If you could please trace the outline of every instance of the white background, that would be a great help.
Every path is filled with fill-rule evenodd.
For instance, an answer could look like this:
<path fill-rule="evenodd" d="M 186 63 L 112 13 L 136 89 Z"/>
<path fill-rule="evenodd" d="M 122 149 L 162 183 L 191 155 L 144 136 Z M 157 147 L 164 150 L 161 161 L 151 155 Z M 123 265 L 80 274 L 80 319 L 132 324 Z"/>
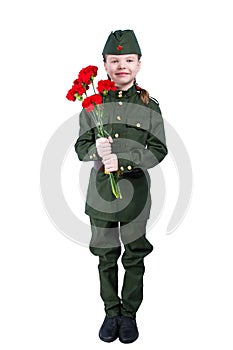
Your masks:
<path fill-rule="evenodd" d="M 143 52 L 142 68 L 137 81 L 159 100 L 164 118 L 175 128 L 187 148 L 193 167 L 194 185 L 191 205 L 183 222 L 173 234 L 165 235 L 166 227 L 174 206 L 174 194 L 178 192 L 178 179 L 169 155 L 161 165 L 167 181 L 167 199 L 164 215 L 149 236 L 155 250 L 146 260 L 144 301 L 137 315 L 140 337 L 131 347 L 163 350 L 178 349 L 232 349 L 233 294 L 232 279 L 232 156 L 232 61 L 232 20 L 230 1 L 155 1 L 152 9 L 149 1 L 118 2 L 96 1 L 22 1 L 5 2 L 0 11 L 1 39 L 1 195 L 0 294 L 1 349 L 77 349 L 84 345 L 101 349 L 105 346 L 122 347 L 118 340 L 109 346 L 98 339 L 98 331 L 104 317 L 103 306 L 99 294 L 97 259 L 90 254 L 87 248 L 73 242 L 57 231 L 44 210 L 40 192 L 40 165 L 44 150 L 54 131 L 65 121 L 77 112 L 78 104 L 67 101 L 65 96 L 80 68 L 92 64 L 102 67 L 101 51 L 109 32 L 118 29 L 134 29 Z M 73 179 L 77 157 L 71 148 L 66 166 L 64 182 L 65 192 L 74 194 L 67 200 L 80 201 L 77 188 L 72 188 L 73 182 L 66 186 L 69 179 Z"/>

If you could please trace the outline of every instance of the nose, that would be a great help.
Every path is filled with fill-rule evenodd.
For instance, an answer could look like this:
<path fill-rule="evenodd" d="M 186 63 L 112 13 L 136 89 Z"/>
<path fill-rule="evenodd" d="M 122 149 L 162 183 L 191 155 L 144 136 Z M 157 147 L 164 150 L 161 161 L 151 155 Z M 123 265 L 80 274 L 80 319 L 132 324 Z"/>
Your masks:
<path fill-rule="evenodd" d="M 125 69 L 125 63 L 123 62 L 119 62 L 119 69 Z"/>

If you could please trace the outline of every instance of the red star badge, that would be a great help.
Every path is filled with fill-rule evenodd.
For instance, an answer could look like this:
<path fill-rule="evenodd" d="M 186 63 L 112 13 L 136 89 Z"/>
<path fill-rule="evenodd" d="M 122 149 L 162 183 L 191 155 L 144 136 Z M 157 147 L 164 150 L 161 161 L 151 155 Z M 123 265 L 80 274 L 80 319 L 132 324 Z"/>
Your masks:
<path fill-rule="evenodd" d="M 117 50 L 120 51 L 123 49 L 123 46 L 119 45 L 118 44 Z"/>

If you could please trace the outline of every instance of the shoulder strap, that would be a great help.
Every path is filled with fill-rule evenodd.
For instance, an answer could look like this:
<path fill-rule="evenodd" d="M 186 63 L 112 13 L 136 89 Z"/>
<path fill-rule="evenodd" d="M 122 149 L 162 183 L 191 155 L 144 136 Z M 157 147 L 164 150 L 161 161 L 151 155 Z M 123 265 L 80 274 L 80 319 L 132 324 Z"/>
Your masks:
<path fill-rule="evenodd" d="M 157 104 L 159 104 L 158 100 L 157 100 L 153 97 L 149 96 L 151 97 L 149 98 Z"/>

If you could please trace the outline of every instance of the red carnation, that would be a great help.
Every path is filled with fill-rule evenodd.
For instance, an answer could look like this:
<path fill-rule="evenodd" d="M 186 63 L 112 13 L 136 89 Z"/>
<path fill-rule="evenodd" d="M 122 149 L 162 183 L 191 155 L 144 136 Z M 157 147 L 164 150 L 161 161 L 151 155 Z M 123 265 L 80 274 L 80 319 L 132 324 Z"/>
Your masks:
<path fill-rule="evenodd" d="M 79 83 L 75 84 L 74 84 L 70 90 L 68 92 L 66 96 L 67 99 L 71 101 L 75 101 L 77 97 L 80 100 L 82 100 L 82 96 L 86 91 L 86 87 L 83 87 L 83 85 Z"/>
<path fill-rule="evenodd" d="M 75 91 L 72 89 L 70 89 L 67 94 L 66 97 L 67 99 L 71 101 L 75 101 L 76 100 Z"/>
<path fill-rule="evenodd" d="M 82 104 L 83 108 L 85 108 L 87 112 L 91 112 L 94 108 L 94 106 L 91 102 L 91 98 L 90 97 L 86 97 L 83 101 Z"/>
<path fill-rule="evenodd" d="M 83 83 L 78 79 L 75 79 L 73 83 L 74 85 L 78 85 L 81 84 L 84 89 L 87 90 L 89 89 L 89 86 Z"/>
<path fill-rule="evenodd" d="M 102 104 L 102 96 L 98 94 L 95 94 L 91 96 L 91 99 L 92 103 L 97 104 L 95 105 Z"/>
<path fill-rule="evenodd" d="M 85 87 L 84 88 L 82 84 L 78 83 L 79 84 L 74 84 L 72 88 L 75 92 L 76 93 L 80 96 L 81 96 L 86 92 L 86 88 Z"/>
<path fill-rule="evenodd" d="M 83 109 L 84 107 L 87 112 L 91 112 L 94 109 L 95 105 L 101 104 L 102 102 L 102 96 L 98 94 L 94 94 L 94 95 L 87 97 L 86 97 L 82 103 Z"/>
<path fill-rule="evenodd" d="M 113 90 L 111 91 L 116 91 L 117 89 L 114 82 L 109 80 L 100 80 L 98 83 L 97 90 L 98 88 L 99 93 L 103 94 L 105 96 L 107 95 L 108 91 Z"/>
<path fill-rule="evenodd" d="M 78 77 L 78 81 L 86 85 L 89 85 L 97 75 L 98 67 L 89 65 L 91 66 L 84 68 L 79 72 Z"/>

